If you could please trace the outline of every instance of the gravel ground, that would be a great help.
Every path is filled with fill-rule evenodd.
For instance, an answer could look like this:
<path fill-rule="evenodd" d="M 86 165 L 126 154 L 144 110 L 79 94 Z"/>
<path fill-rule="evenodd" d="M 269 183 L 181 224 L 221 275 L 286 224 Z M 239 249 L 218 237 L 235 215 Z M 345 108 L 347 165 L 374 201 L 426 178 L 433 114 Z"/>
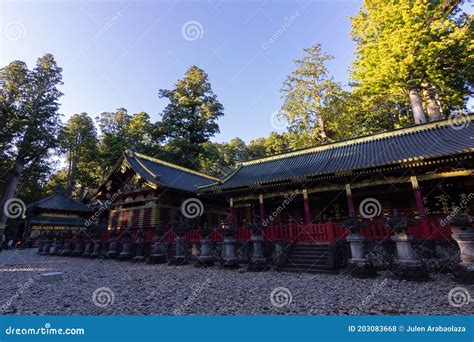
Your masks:
<path fill-rule="evenodd" d="M 474 301 L 456 308 L 448 303 L 448 292 L 455 287 L 462 286 L 474 296 L 474 286 L 461 285 L 454 282 L 449 274 L 434 275 L 431 281 L 424 283 L 409 282 L 393 280 L 387 272 L 374 279 L 357 279 L 342 275 L 282 273 L 271 271 L 260 273 L 241 273 L 236 270 L 224 270 L 217 267 L 201 269 L 188 265 L 184 266 L 152 265 L 137 263 L 64 257 L 37 256 L 34 249 L 17 251 L 5 251 L 0 254 L 0 313 L 20 315 L 240 315 L 288 315 L 294 314 L 311 315 L 386 314 L 461 315 L 474 314 Z M 45 272 L 65 272 L 62 280 L 46 282 L 39 280 L 39 274 Z"/>

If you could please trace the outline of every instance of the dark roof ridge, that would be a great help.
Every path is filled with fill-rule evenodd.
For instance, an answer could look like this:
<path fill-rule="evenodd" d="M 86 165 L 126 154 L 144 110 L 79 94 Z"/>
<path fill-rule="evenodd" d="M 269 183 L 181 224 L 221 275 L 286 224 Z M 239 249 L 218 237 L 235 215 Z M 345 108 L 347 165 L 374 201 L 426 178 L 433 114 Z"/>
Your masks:
<path fill-rule="evenodd" d="M 435 121 L 387 131 L 369 134 L 364 136 L 353 138 L 343 140 L 310 147 L 304 148 L 260 158 L 253 159 L 239 163 L 237 164 L 243 166 L 257 164 L 273 160 L 283 159 L 294 156 L 302 155 L 314 152 L 326 150 L 348 145 L 356 145 L 389 138 L 402 135 L 407 135 L 416 132 L 434 129 L 450 125 L 453 125 L 452 119 L 449 118 Z M 474 120 L 474 114 L 468 114 L 469 121 Z"/>

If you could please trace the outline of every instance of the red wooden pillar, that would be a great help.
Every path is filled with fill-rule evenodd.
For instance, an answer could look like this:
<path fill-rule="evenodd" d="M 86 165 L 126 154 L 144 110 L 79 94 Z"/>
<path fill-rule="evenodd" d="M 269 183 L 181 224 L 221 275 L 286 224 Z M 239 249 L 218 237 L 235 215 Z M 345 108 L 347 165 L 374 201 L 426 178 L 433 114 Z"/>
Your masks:
<path fill-rule="evenodd" d="M 233 202 L 233 198 L 230 198 L 230 224 L 234 226 L 235 228 L 235 211 Z"/>
<path fill-rule="evenodd" d="M 426 218 L 426 212 L 421 191 L 419 187 L 418 181 L 416 176 L 411 176 L 410 178 L 411 182 L 414 192 L 417 209 L 421 218 Z"/>
<path fill-rule="evenodd" d="M 353 201 L 351 188 L 350 184 L 346 184 L 345 186 L 346 192 L 347 201 L 349 213 L 350 218 L 351 217 L 355 217 L 356 215 L 356 213 Z"/>
<path fill-rule="evenodd" d="M 310 224 L 312 221 L 311 215 L 309 202 L 308 197 L 307 189 L 303 189 L 304 208 L 305 214 L 305 222 L 306 224 Z"/>
<path fill-rule="evenodd" d="M 261 193 L 259 196 L 259 201 L 260 219 L 260 223 L 263 224 L 264 224 L 265 218 L 265 209 L 264 205 L 263 196 Z"/>

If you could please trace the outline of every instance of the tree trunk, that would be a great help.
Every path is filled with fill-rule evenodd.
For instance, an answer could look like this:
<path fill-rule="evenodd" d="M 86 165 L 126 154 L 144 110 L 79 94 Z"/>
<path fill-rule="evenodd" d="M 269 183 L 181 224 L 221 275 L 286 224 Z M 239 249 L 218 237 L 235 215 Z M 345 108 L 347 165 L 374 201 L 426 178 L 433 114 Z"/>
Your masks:
<path fill-rule="evenodd" d="M 7 211 L 5 205 L 7 201 L 17 196 L 17 191 L 21 176 L 23 172 L 25 164 L 24 160 L 21 158 L 17 158 L 14 166 L 10 173 L 8 180 L 6 184 L 4 193 L 2 198 L 0 212 L 0 252 L 2 249 L 4 238 L 4 231 L 8 220 Z"/>
<path fill-rule="evenodd" d="M 319 128 L 319 135 L 320 139 L 324 142 L 328 142 L 329 139 L 328 138 L 325 129 L 325 123 L 323 119 L 318 115 L 317 118 L 317 124 Z"/>
<path fill-rule="evenodd" d="M 75 181 L 77 166 L 77 161 L 75 157 L 76 156 L 74 156 L 71 162 L 70 171 L 68 176 L 67 185 L 67 191 L 66 191 L 68 196 L 72 196 L 73 191 L 75 186 Z"/>
<path fill-rule="evenodd" d="M 412 87 L 409 93 L 409 97 L 412 110 L 414 117 L 415 124 L 419 124 L 426 123 L 426 119 L 425 115 L 423 111 L 422 102 L 417 88 L 416 87 Z"/>
<path fill-rule="evenodd" d="M 427 110 L 429 121 L 435 121 L 443 119 L 443 116 L 439 102 L 437 99 L 436 92 L 434 88 L 431 84 L 426 84 L 422 86 L 423 88 L 423 97 L 427 105 Z"/>

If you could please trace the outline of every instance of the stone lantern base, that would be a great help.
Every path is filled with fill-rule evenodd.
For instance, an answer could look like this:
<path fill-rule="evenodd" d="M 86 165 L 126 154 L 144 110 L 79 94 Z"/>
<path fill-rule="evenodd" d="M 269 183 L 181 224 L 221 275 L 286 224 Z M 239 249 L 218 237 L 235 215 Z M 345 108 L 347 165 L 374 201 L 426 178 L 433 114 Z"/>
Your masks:
<path fill-rule="evenodd" d="M 421 261 L 417 260 L 395 260 L 393 266 L 393 272 L 396 278 L 411 281 L 427 281 L 430 279 L 428 271 L 426 267 Z"/>
<path fill-rule="evenodd" d="M 212 266 L 214 265 L 214 261 L 213 252 L 212 241 L 208 238 L 206 238 L 201 240 L 201 254 L 197 259 L 197 263 L 194 265 L 197 267 L 207 267 Z"/>
<path fill-rule="evenodd" d="M 224 253 L 223 261 L 222 266 L 224 268 L 232 269 L 239 268 L 239 264 L 238 259 L 235 255 L 235 250 L 236 240 L 233 238 L 225 238 L 223 243 Z"/>
<path fill-rule="evenodd" d="M 349 259 L 347 269 L 347 274 L 357 278 L 369 278 L 376 277 L 377 273 L 376 269 L 371 262 L 370 262 L 366 259 Z"/>
<path fill-rule="evenodd" d="M 453 271 L 454 276 L 456 281 L 457 281 L 464 284 L 474 284 L 474 266 L 472 263 L 468 264 L 461 263 L 455 267 Z"/>

